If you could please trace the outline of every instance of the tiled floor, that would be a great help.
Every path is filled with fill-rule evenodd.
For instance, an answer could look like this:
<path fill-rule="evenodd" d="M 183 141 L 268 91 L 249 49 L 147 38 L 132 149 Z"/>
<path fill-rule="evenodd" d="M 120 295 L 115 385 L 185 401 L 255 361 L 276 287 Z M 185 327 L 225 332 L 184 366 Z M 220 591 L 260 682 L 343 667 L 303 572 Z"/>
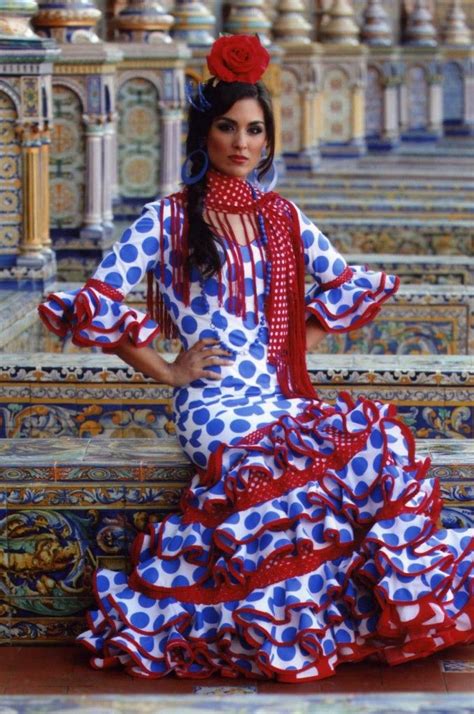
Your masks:
<path fill-rule="evenodd" d="M 160 680 L 149 681 L 132 678 L 120 671 L 112 670 L 103 672 L 92 670 L 88 664 L 88 654 L 77 646 L 50 647 L 42 646 L 0 648 L 0 695 L 35 694 L 91 694 L 207 694 L 246 693 L 273 694 L 353 694 L 395 692 L 426 692 L 435 693 L 474 692 L 474 645 L 466 647 L 454 647 L 429 658 L 391 668 L 368 662 L 341 666 L 335 676 L 318 682 L 295 684 L 285 684 L 268 681 L 262 682 L 216 678 L 198 681 L 170 676 Z"/>

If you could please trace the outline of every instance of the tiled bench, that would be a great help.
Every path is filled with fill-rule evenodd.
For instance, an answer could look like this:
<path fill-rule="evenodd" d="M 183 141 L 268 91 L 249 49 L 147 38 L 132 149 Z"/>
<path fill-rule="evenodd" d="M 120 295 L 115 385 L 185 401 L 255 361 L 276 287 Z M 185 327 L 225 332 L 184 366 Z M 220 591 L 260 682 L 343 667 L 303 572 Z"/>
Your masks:
<path fill-rule="evenodd" d="M 174 431 L 171 406 L 172 388 L 156 383 L 131 369 L 115 356 L 85 353 L 79 354 L 0 354 L 0 438 L 106 436 L 114 438 L 137 437 L 155 438 L 172 435 Z M 308 364 L 314 385 L 323 400 L 334 401 L 338 391 L 347 390 L 355 397 L 361 395 L 395 403 L 401 416 L 419 438 L 474 438 L 474 362 L 471 356 L 440 356 L 418 357 L 408 356 L 316 355 L 308 356 Z"/>
<path fill-rule="evenodd" d="M 181 490 L 190 480 L 191 468 L 174 439 L 151 440 L 61 439 L 0 440 L 0 643 L 59 641 L 70 639 L 84 627 L 83 611 L 90 603 L 90 576 L 97 564 L 118 569 L 126 566 L 129 547 L 137 531 L 142 530 L 149 518 L 160 520 L 167 513 L 177 508 Z M 429 475 L 440 476 L 445 502 L 442 518 L 445 527 L 474 525 L 474 441 L 424 441 L 418 442 L 418 457 L 431 455 L 432 463 Z"/>

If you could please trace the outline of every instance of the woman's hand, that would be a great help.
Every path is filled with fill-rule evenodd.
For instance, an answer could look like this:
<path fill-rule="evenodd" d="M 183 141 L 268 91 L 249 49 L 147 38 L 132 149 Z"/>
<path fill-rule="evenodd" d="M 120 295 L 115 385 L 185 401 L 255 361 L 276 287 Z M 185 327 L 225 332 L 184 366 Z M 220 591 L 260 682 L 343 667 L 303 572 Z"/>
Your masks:
<path fill-rule="evenodd" d="M 216 380 L 222 379 L 221 374 L 209 369 L 210 366 L 215 365 L 224 366 L 232 364 L 233 360 L 229 359 L 230 351 L 218 346 L 220 341 L 212 338 L 204 338 L 195 343 L 189 350 L 180 352 L 175 361 L 169 365 L 169 375 L 166 381 L 172 386 L 177 387 L 184 386 L 197 379 L 203 378 L 207 379 Z"/>
<path fill-rule="evenodd" d="M 326 337 L 327 333 L 321 326 L 321 325 L 315 317 L 311 316 L 306 322 L 306 348 L 308 352 L 316 348 L 321 341 Z"/>

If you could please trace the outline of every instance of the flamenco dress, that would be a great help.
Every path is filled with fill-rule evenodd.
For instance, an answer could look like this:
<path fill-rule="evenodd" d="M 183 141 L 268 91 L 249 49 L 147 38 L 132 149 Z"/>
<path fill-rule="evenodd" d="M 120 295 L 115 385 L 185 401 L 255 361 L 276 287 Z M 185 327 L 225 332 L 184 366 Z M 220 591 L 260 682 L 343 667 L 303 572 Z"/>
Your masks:
<path fill-rule="evenodd" d="M 161 331 L 179 334 L 184 350 L 203 337 L 217 338 L 232 351 L 232 365 L 209 367 L 220 374 L 221 380 L 200 379 L 174 389 L 173 402 L 177 439 L 195 467 L 195 474 L 181 495 L 180 510 L 149 526 L 133 542 L 131 575 L 101 568 L 95 575 L 96 610 L 88 613 L 89 629 L 78 638 L 93 653 L 91 664 L 97 668 L 120 666 L 136 677 L 160 678 L 174 671 L 178 677 L 203 678 L 216 674 L 228 677 L 270 678 L 288 682 L 319 679 L 333 674 L 338 664 L 374 656 L 392 665 L 425 656 L 443 647 L 473 641 L 473 530 L 437 530 L 441 504 L 438 483 L 426 476 L 429 463 L 416 460 L 413 435 L 395 415 L 394 406 L 341 393 L 335 406 L 320 400 L 312 388 L 304 364 L 304 317 L 314 316 L 328 333 L 356 329 L 373 318 L 399 285 L 395 277 L 348 265 L 327 239 L 295 205 L 275 194 L 261 194 L 245 181 L 209 173 L 204 216 L 219 239 L 220 272 L 205 279 L 194 268 L 186 282 L 186 191 L 146 205 L 141 216 L 123 234 L 82 289 L 51 294 L 38 311 L 47 326 L 61 336 L 70 331 L 76 345 L 97 345 L 107 351 L 129 337 L 137 346 L 148 344 Z M 160 325 L 148 315 L 126 306 L 122 298 L 149 272 L 159 292 Z M 301 286 L 300 268 L 310 276 L 311 283 Z"/>

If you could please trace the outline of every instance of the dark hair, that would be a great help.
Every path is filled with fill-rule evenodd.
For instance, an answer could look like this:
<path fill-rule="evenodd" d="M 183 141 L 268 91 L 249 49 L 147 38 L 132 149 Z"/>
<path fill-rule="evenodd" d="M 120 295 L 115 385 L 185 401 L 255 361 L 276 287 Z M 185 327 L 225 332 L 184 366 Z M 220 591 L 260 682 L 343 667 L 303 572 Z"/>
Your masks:
<path fill-rule="evenodd" d="M 186 152 L 187 156 L 198 149 L 204 148 L 212 122 L 215 118 L 223 115 L 239 100 L 249 98 L 257 99 L 263 111 L 267 138 L 268 153 L 256 169 L 259 181 L 270 168 L 273 161 L 275 148 L 275 128 L 271 97 L 265 85 L 259 81 L 255 84 L 236 82 L 222 82 L 212 78 L 201 86 L 204 97 L 210 104 L 210 108 L 205 111 L 200 111 L 190 103 L 188 118 L 188 133 L 186 143 Z M 206 174 L 201 180 L 187 187 L 188 245 L 189 249 L 188 270 L 196 266 L 206 278 L 219 270 L 220 262 L 216 244 L 218 237 L 214 235 L 203 217 L 204 200 L 206 192 Z M 191 167 L 191 176 L 197 174 L 202 169 L 202 157 L 198 154 Z"/>

